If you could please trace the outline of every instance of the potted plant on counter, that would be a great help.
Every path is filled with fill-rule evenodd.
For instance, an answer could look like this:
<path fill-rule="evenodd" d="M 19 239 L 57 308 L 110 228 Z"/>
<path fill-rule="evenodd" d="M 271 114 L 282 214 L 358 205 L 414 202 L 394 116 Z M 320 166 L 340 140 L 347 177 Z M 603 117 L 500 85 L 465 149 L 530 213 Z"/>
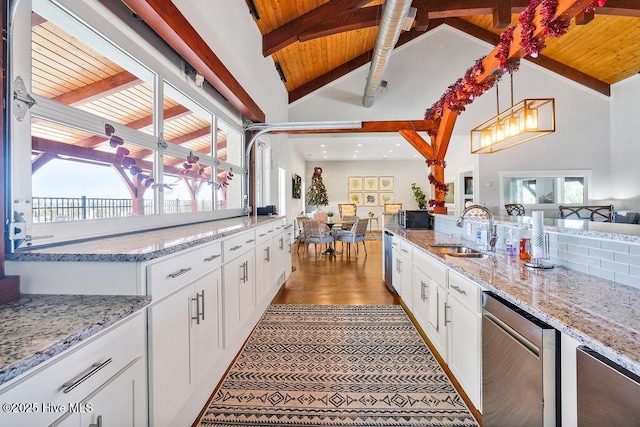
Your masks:
<path fill-rule="evenodd" d="M 426 197 L 424 193 L 420 187 L 415 184 L 417 183 L 412 183 L 411 186 L 415 198 L 417 203 L 418 203 L 418 209 L 423 210 L 427 208 L 427 204 Z"/>

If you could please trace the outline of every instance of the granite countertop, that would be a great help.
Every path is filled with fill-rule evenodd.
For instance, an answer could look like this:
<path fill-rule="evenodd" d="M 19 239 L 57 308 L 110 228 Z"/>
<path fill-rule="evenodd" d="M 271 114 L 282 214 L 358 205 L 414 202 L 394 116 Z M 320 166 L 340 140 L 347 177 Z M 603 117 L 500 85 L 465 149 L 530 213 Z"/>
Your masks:
<path fill-rule="evenodd" d="M 430 250 L 431 245 L 447 243 L 460 243 L 470 247 L 476 247 L 472 243 L 444 233 L 421 230 L 407 230 L 396 228 L 387 228 L 393 233 L 424 249 L 426 253 L 496 294 L 573 338 L 634 373 L 640 375 L 640 290 L 561 267 L 545 270 L 535 270 L 525 267 L 517 257 L 508 257 L 504 251 L 497 251 L 496 257 L 480 258 L 459 258 L 438 255 Z"/>
<path fill-rule="evenodd" d="M 149 304 L 151 298 L 144 296 L 61 295 L 22 295 L 18 301 L 7 303 L 0 305 L 0 320 L 2 327 L 0 334 L 0 386 L 21 374 L 45 362 L 49 359 L 112 325 Z"/>
<path fill-rule="evenodd" d="M 61 244 L 44 247 L 19 250 L 6 256 L 6 260 L 19 261 L 99 261 L 122 262 L 138 262 L 150 260 L 222 238 L 263 225 L 281 218 L 264 216 L 250 217 L 245 216 L 165 228 L 110 237 L 93 239 L 75 243 Z"/>

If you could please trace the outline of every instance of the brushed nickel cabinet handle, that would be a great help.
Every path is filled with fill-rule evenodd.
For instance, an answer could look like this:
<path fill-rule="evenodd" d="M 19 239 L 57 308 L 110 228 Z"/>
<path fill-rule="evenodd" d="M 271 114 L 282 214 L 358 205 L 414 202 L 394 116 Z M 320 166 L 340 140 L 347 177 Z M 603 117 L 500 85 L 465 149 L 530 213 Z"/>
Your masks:
<path fill-rule="evenodd" d="M 201 292 L 201 296 L 200 297 L 202 301 L 201 307 L 202 309 L 201 316 L 201 320 L 205 321 L 205 291 L 204 288 Z"/>
<path fill-rule="evenodd" d="M 259 234 L 259 237 L 263 237 L 267 235 L 266 233 L 261 233 L 263 234 Z"/>
<path fill-rule="evenodd" d="M 255 239 L 251 239 L 245 242 L 247 244 L 251 243 L 255 241 Z"/>
<path fill-rule="evenodd" d="M 270 262 L 270 248 L 269 246 L 264 249 L 266 255 L 264 259 L 266 262 Z"/>
<path fill-rule="evenodd" d="M 455 290 L 459 293 L 465 295 L 466 295 L 466 291 L 460 288 L 459 286 L 455 285 L 451 285 L 450 287 Z"/>
<path fill-rule="evenodd" d="M 195 316 L 193 316 L 192 315 L 191 320 L 196 320 L 196 324 L 200 325 L 200 295 L 201 294 L 197 293 L 195 298 L 191 298 L 191 301 L 195 301 L 196 303 L 196 311 Z"/>
<path fill-rule="evenodd" d="M 229 249 L 232 251 L 234 251 L 241 248 L 242 246 L 243 245 L 239 245 L 235 246 Z"/>
<path fill-rule="evenodd" d="M 219 255 L 213 255 L 204 259 L 203 261 L 205 262 L 209 262 L 214 260 L 222 256 L 218 254 Z"/>
<path fill-rule="evenodd" d="M 168 275 L 169 278 L 173 278 L 172 279 L 184 274 L 192 270 L 191 266 L 187 268 L 183 268 L 175 272 Z"/>
<path fill-rule="evenodd" d="M 428 300 L 428 296 L 427 298 L 426 293 L 427 284 L 423 281 L 421 281 L 421 297 L 422 301 L 424 301 Z"/>
<path fill-rule="evenodd" d="M 99 415 L 97 418 L 96 423 L 89 424 L 89 426 L 87 427 L 103 427 L 102 419 L 102 415 Z"/>
<path fill-rule="evenodd" d="M 447 319 L 447 309 L 452 307 L 450 305 L 449 307 L 445 301 L 444 306 L 444 324 L 446 327 L 447 323 L 451 323 L 451 321 Z"/>
<path fill-rule="evenodd" d="M 88 369 L 86 373 L 82 374 L 68 382 L 64 383 L 61 388 L 63 389 L 63 393 L 67 394 L 99 371 L 112 362 L 112 358 L 110 358 L 105 361 L 101 363 L 95 363 L 91 365 Z"/>

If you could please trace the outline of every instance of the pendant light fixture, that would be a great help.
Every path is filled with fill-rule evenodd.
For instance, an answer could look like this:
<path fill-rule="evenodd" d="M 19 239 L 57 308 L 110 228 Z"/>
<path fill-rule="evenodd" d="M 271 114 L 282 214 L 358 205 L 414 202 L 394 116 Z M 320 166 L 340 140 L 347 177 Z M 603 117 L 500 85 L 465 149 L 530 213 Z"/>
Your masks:
<path fill-rule="evenodd" d="M 511 107 L 501 112 L 499 105 L 499 94 L 498 85 L 496 85 L 496 106 L 497 115 L 471 130 L 471 154 L 490 154 L 514 146 L 550 133 L 555 132 L 555 98 L 527 98 L 514 105 L 513 100 L 513 74 L 510 72 L 511 100 Z"/>

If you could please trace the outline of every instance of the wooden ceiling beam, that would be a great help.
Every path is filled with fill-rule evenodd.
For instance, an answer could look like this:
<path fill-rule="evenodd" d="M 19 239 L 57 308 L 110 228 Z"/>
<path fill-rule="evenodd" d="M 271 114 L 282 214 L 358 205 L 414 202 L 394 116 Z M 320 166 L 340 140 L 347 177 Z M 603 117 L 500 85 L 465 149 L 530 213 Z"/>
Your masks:
<path fill-rule="evenodd" d="M 595 17 L 595 11 L 587 12 L 584 11 L 575 16 L 575 24 L 578 25 L 585 25 L 592 21 Z"/>
<path fill-rule="evenodd" d="M 538 58 L 526 57 L 524 59 L 580 84 L 609 97 L 611 93 L 611 86 L 607 83 L 597 79 L 582 72 L 550 58 L 540 54 Z M 446 24 L 488 43 L 496 46 L 500 40 L 499 35 L 459 18 L 450 18 L 444 21 Z"/>
<path fill-rule="evenodd" d="M 142 83 L 141 79 L 130 73 L 125 71 L 110 77 L 105 78 L 54 97 L 53 100 L 60 102 L 66 105 L 77 105 L 90 102 L 94 100 L 104 98 L 110 95 Z"/>
<path fill-rule="evenodd" d="M 353 30 L 372 27 L 378 25 L 382 11 L 382 5 L 345 10 L 332 18 L 324 21 L 308 30 L 302 32 L 297 35 L 297 41 L 304 42 L 318 38 Z"/>
<path fill-rule="evenodd" d="M 318 130 L 301 129 L 297 130 L 292 130 L 274 131 L 271 133 L 302 134 L 322 134 L 345 133 L 358 133 L 397 132 L 402 130 L 423 131 L 428 131 L 436 128 L 437 126 L 435 122 L 431 120 L 394 120 L 389 121 L 363 121 L 361 128 L 322 129 Z"/>
<path fill-rule="evenodd" d="M 430 21 L 428 6 L 430 0 L 414 0 L 411 6 L 417 9 L 414 30 L 423 32 L 427 30 L 429 26 L 429 19 Z"/>
<path fill-rule="evenodd" d="M 123 0 L 124 3 L 148 25 L 197 71 L 243 115 L 254 122 L 266 122 L 266 115 L 210 48 L 171 0 Z"/>
<path fill-rule="evenodd" d="M 298 40 L 298 35 L 303 32 L 309 30 L 315 26 L 333 18 L 344 10 L 361 7 L 372 1 L 370 0 L 330 0 L 330 1 L 304 14 L 264 35 L 263 38 L 263 55 L 266 57 L 291 44 Z M 125 0 L 126 3 L 133 0 Z"/>
<path fill-rule="evenodd" d="M 432 146 L 424 139 L 414 130 L 407 129 L 399 130 L 399 134 L 417 150 L 425 159 L 429 159 L 431 160 L 435 159 L 435 154 Z"/>
<path fill-rule="evenodd" d="M 624 16 L 633 17 L 640 17 L 640 3 L 636 0 L 608 0 L 603 7 L 597 9 L 597 14 L 608 15 Z"/>
<path fill-rule="evenodd" d="M 289 92 L 289 104 L 309 94 L 340 77 L 368 63 L 371 59 L 373 49 L 366 52 L 322 75 L 294 89 Z M 424 32 L 413 29 L 411 31 L 403 32 L 400 37 L 396 45 L 396 48 L 424 34 Z M 442 20 L 438 20 L 430 22 L 431 30 L 445 22 Z"/>
<path fill-rule="evenodd" d="M 501 29 L 505 28 L 510 25 L 511 21 L 511 17 L 512 12 L 511 7 L 511 0 L 497 0 L 495 8 L 493 12 L 493 27 L 496 29 Z"/>

